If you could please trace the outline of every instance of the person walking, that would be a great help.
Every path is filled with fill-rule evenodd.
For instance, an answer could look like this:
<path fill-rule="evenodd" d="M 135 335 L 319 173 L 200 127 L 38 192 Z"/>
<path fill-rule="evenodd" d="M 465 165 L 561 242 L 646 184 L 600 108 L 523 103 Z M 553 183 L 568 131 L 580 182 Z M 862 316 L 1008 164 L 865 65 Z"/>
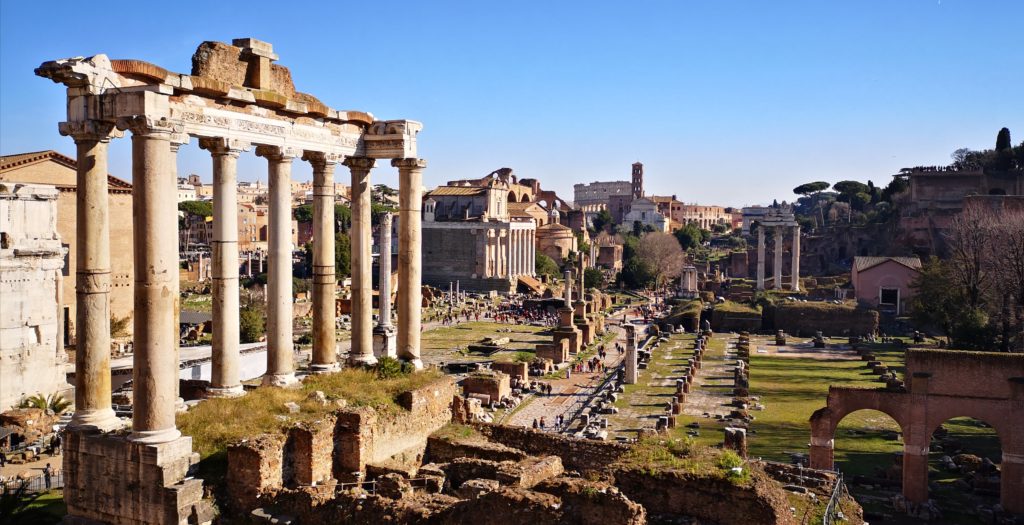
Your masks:
<path fill-rule="evenodd" d="M 45 486 L 46 490 L 50 490 L 52 485 L 52 478 L 53 470 L 50 464 L 51 463 L 47 463 L 43 471 Z"/>

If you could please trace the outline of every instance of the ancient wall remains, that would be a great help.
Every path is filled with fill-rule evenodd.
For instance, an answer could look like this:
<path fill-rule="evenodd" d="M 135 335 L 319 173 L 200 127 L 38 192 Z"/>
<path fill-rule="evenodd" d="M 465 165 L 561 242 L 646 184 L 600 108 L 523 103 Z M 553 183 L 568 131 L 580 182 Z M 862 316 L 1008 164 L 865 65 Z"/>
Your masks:
<path fill-rule="evenodd" d="M 452 420 L 452 402 L 456 394 L 456 386 L 452 378 L 444 377 L 428 385 L 399 395 L 397 408 L 379 411 L 369 407 L 343 409 L 321 420 L 295 426 L 278 435 L 264 435 L 232 444 L 228 449 L 228 488 L 233 502 L 239 510 L 249 510 L 260 505 L 260 499 L 283 488 L 327 483 L 355 481 L 355 473 L 363 474 L 371 464 L 392 470 L 411 470 L 422 463 L 428 437 Z"/>
<path fill-rule="evenodd" d="M 66 356 L 61 335 L 62 321 L 59 312 L 61 289 L 61 277 L 66 251 L 57 232 L 57 190 L 51 186 L 2 183 L 0 187 L 0 295 L 4 304 L 0 311 L 0 411 L 16 406 L 23 398 L 37 394 L 46 395 L 69 390 L 66 380 Z"/>
<path fill-rule="evenodd" d="M 874 334 L 878 328 L 879 318 L 878 312 L 851 306 L 826 303 L 781 303 L 772 308 L 766 310 L 766 315 L 770 315 L 774 329 L 780 329 L 790 334 L 800 336 L 812 336 L 818 331 L 831 336 Z"/>
<path fill-rule="evenodd" d="M 560 458 L 567 469 L 584 472 L 602 470 L 615 462 L 631 449 L 628 445 L 616 443 L 577 439 L 520 427 L 514 427 L 481 423 L 473 426 L 482 434 L 492 441 L 535 455 L 544 456 L 552 455 Z"/>

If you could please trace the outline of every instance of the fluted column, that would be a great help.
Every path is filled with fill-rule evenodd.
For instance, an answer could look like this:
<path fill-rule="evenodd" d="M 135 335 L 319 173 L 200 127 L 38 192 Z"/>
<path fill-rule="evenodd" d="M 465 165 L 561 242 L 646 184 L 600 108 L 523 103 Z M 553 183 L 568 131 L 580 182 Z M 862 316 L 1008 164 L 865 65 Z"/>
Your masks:
<path fill-rule="evenodd" d="M 352 365 L 370 365 L 377 362 L 373 354 L 372 337 L 372 257 L 371 248 L 372 242 L 370 170 L 375 166 L 375 159 L 359 157 L 347 157 L 343 163 L 350 168 L 351 176 L 352 227 L 350 231 L 352 256 L 351 261 L 352 280 L 351 297 L 352 341 L 348 361 Z"/>
<path fill-rule="evenodd" d="M 783 230 L 777 226 L 774 229 L 774 259 L 773 272 L 774 276 L 773 283 L 773 288 L 777 290 L 782 290 L 782 283 L 783 243 Z"/>
<path fill-rule="evenodd" d="M 77 151 L 76 231 L 76 296 L 75 411 L 70 424 L 73 428 L 91 426 L 107 431 L 120 425 L 111 407 L 110 336 L 110 275 L 111 271 L 109 223 L 109 208 L 107 155 L 110 138 L 117 133 L 112 124 L 101 122 L 61 123 L 60 134 L 73 136 Z"/>
<path fill-rule="evenodd" d="M 240 382 L 239 287 L 237 168 L 238 156 L 248 145 L 220 137 L 199 140 L 200 147 L 211 152 L 213 164 L 213 198 L 212 281 L 212 311 L 213 323 L 211 384 L 206 393 L 211 397 L 230 397 L 243 394 L 244 390 Z"/>
<path fill-rule="evenodd" d="M 757 258 L 757 273 L 756 290 L 765 290 L 765 242 L 766 242 L 764 229 L 764 225 L 758 224 L 758 231 Z"/>
<path fill-rule="evenodd" d="M 531 231 L 530 237 L 529 248 L 530 248 L 529 257 L 530 272 L 529 272 L 532 276 L 536 276 L 536 257 L 537 235 L 536 229 Z"/>
<path fill-rule="evenodd" d="M 398 331 L 397 340 L 399 357 L 409 361 L 419 370 L 423 367 L 420 355 L 422 289 L 422 234 L 421 230 L 422 184 L 422 171 L 426 166 L 426 160 L 414 158 L 392 159 L 392 166 L 399 169 L 399 211 L 400 215 L 399 248 Z"/>
<path fill-rule="evenodd" d="M 177 307 L 178 255 L 174 238 L 177 234 L 176 178 L 170 176 L 172 161 L 172 130 L 161 123 L 137 117 L 118 125 L 132 129 L 132 154 L 134 265 L 134 341 L 135 353 L 133 367 L 133 431 L 129 439 L 143 443 L 161 443 L 177 439 L 181 435 L 175 425 L 175 401 L 177 397 L 178 369 L 176 348 L 178 331 Z"/>
<path fill-rule="evenodd" d="M 800 225 L 795 225 L 792 230 L 793 240 L 792 239 L 791 282 L 791 289 L 795 292 L 800 291 Z"/>
<path fill-rule="evenodd" d="M 314 372 L 330 372 L 338 369 L 336 341 L 336 311 L 335 300 L 336 278 L 335 274 L 336 262 L 336 252 L 334 226 L 335 221 L 334 204 L 335 195 L 334 184 L 334 170 L 339 159 L 337 155 L 318 152 L 306 152 L 303 158 L 311 163 L 313 170 L 314 215 L 313 220 L 313 321 L 313 342 L 311 367 Z"/>
<path fill-rule="evenodd" d="M 271 146 L 258 146 L 256 154 L 268 160 L 269 198 L 269 217 L 267 307 L 267 369 L 262 381 L 265 386 L 286 386 L 296 383 L 293 354 L 293 312 L 291 210 L 291 171 L 292 163 L 299 153 L 291 148 Z"/>

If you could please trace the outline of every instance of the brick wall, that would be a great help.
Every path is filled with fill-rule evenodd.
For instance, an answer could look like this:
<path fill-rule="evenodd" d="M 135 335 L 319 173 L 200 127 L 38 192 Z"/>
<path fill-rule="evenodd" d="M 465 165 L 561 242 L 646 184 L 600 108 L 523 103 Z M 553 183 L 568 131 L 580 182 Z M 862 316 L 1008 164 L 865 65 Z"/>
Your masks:
<path fill-rule="evenodd" d="M 577 439 L 524 428 L 479 423 L 474 425 L 481 433 L 491 440 L 506 446 L 518 449 L 533 455 L 542 456 L 554 455 L 560 457 L 567 470 L 578 470 L 582 472 L 600 470 L 612 464 L 631 449 L 628 445 L 614 443 Z"/>

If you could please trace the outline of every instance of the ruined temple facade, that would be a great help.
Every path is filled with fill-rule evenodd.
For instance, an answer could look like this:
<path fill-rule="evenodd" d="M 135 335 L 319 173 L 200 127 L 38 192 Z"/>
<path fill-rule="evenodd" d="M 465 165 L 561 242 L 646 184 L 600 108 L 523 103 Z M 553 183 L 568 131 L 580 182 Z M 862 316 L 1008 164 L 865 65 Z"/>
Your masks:
<path fill-rule="evenodd" d="M 509 184 L 500 180 L 491 180 L 484 185 L 450 185 L 437 188 L 427 195 L 423 227 L 424 246 L 423 279 L 425 283 L 445 289 L 457 281 L 461 289 L 478 292 L 495 291 L 507 293 L 516 291 L 519 279 L 533 277 L 537 236 L 536 222 L 529 216 L 510 214 L 509 205 L 522 203 L 514 200 L 514 194 Z"/>
<path fill-rule="evenodd" d="M 312 164 L 314 181 L 314 229 L 317 240 L 313 249 L 313 330 L 312 373 L 338 369 L 335 335 L 334 171 L 339 163 L 350 169 L 352 191 L 352 349 L 347 360 L 353 364 L 374 363 L 372 338 L 371 171 L 378 159 L 390 159 L 399 176 L 399 222 L 397 355 L 418 368 L 421 326 L 421 236 L 422 172 L 427 162 L 416 157 L 416 136 L 423 125 L 409 120 L 378 121 L 370 112 L 333 110 L 314 96 L 295 90 L 289 69 L 274 63 L 278 58 L 270 44 L 246 37 L 230 44 L 204 41 L 193 55 L 191 74 L 175 73 L 141 60 L 111 60 L 104 54 L 45 62 L 35 72 L 67 87 L 67 120 L 59 125 L 60 134 L 73 137 L 77 148 L 78 259 L 77 276 L 78 345 L 76 355 L 76 409 L 65 444 L 65 499 L 70 517 L 119 524 L 204 523 L 212 517 L 209 504 L 202 499 L 202 481 L 188 476 L 192 460 L 191 439 L 177 431 L 175 420 L 178 378 L 177 337 L 179 287 L 176 195 L 178 148 L 195 138 L 211 155 L 214 176 L 213 311 L 214 329 L 211 396 L 242 395 L 239 377 L 239 283 L 237 158 L 252 149 L 267 161 L 269 185 L 268 239 L 268 334 L 265 385 L 286 386 L 296 382 L 293 358 L 291 248 L 291 167 L 296 158 Z M 125 133 L 131 131 L 134 280 L 133 426 L 129 434 L 109 432 L 120 426 L 111 408 L 109 315 L 111 259 L 119 254 L 110 245 L 111 219 L 108 200 L 107 151 L 109 142 Z"/>

